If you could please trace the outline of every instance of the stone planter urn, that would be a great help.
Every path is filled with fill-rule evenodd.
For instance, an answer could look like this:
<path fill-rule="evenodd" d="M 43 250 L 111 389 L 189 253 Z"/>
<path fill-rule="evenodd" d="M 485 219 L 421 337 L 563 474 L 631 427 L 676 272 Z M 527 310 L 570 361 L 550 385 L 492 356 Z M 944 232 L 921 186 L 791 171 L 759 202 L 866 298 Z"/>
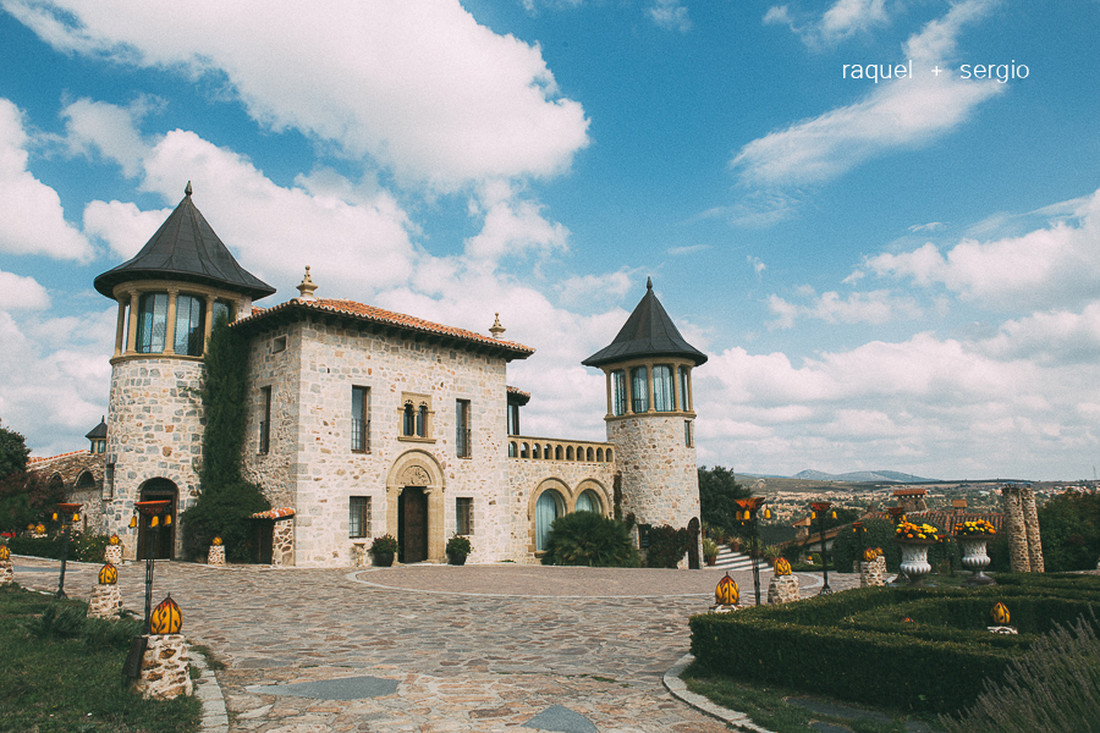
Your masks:
<path fill-rule="evenodd" d="M 376 551 L 371 553 L 373 566 L 388 567 L 392 566 L 395 556 L 393 552 L 383 551 Z"/>
<path fill-rule="evenodd" d="M 928 550 L 935 542 L 928 540 L 896 540 L 902 554 L 900 569 L 909 580 L 909 584 L 915 586 L 922 585 L 924 576 L 931 572 L 931 566 L 927 559 Z"/>
<path fill-rule="evenodd" d="M 969 536 L 960 536 L 956 537 L 962 551 L 962 566 L 971 571 L 971 576 L 964 580 L 963 584 L 968 586 L 992 584 L 996 582 L 982 571 L 992 562 L 987 553 L 988 536 L 980 535 L 973 535 Z"/>

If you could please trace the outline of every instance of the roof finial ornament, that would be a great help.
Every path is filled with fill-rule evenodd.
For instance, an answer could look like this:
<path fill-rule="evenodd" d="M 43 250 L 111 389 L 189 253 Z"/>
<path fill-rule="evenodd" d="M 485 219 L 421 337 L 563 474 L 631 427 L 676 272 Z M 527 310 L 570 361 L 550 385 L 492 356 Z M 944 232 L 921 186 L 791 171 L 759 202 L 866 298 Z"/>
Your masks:
<path fill-rule="evenodd" d="M 499 321 L 499 312 L 496 312 L 494 322 L 489 331 L 495 339 L 499 339 L 506 330 Z"/>
<path fill-rule="evenodd" d="M 305 266 L 305 274 L 300 284 L 296 286 L 300 293 L 299 300 L 316 300 L 314 293 L 318 286 L 312 280 L 310 274 L 310 266 Z"/>
<path fill-rule="evenodd" d="M 190 197 L 193 192 L 192 185 L 189 179 L 185 187 L 185 196 Z"/>
<path fill-rule="evenodd" d="M 646 284 L 647 290 L 652 290 L 652 286 L 653 288 L 651 277 L 647 276 L 647 282 Z"/>

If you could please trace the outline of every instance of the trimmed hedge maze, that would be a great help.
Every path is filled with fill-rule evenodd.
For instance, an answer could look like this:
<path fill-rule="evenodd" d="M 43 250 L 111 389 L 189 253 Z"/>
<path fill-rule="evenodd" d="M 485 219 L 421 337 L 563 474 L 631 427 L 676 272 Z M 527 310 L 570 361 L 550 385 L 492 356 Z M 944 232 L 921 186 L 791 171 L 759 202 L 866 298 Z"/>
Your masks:
<path fill-rule="evenodd" d="M 1027 649 L 1040 635 L 1075 622 L 1082 615 L 1095 622 L 1092 606 L 1100 606 L 1100 576 L 1066 575 L 997 574 L 997 585 L 978 588 L 864 588 L 783 605 L 752 607 L 727 614 L 707 614 L 691 617 L 692 651 L 698 663 L 710 671 L 752 683 L 776 685 L 904 710 L 952 712 L 975 701 L 986 678 L 1000 680 L 1011 658 Z M 989 633 L 990 611 L 997 601 L 1005 602 L 1018 635 Z"/>

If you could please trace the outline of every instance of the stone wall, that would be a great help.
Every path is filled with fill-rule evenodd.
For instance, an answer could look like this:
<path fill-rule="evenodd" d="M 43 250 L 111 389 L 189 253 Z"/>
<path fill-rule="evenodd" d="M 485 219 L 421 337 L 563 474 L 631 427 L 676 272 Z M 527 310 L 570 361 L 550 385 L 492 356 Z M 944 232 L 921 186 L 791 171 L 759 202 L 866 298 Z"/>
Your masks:
<path fill-rule="evenodd" d="M 204 367 L 199 359 L 151 355 L 138 357 L 119 357 L 113 360 L 109 405 L 106 479 L 102 489 L 105 533 L 116 533 L 123 539 L 128 559 L 133 559 L 137 543 L 137 530 L 128 527 L 142 484 L 152 478 L 163 478 L 173 482 L 179 490 L 177 512 L 183 512 L 195 502 L 199 492 L 198 474 L 203 432 L 203 409 L 199 390 Z M 175 543 L 178 554 L 182 538 L 177 531 Z"/>
<path fill-rule="evenodd" d="M 246 428 L 245 461 L 247 477 L 261 484 L 273 505 L 295 508 L 295 563 L 300 566 L 351 566 L 355 563 L 354 544 L 364 540 L 348 537 L 350 496 L 370 497 L 371 510 L 370 537 L 398 533 L 396 504 L 401 489 L 386 483 L 401 480 L 393 471 L 417 464 L 441 483 L 430 488 L 429 529 L 430 559 L 443 560 L 443 544 L 455 532 L 455 497 L 473 497 L 474 531 L 471 563 L 509 558 L 510 514 L 503 509 L 507 500 L 505 423 L 506 391 L 504 359 L 398 334 L 382 335 L 354 326 L 311 318 L 256 334 L 252 339 L 250 392 L 253 396 Z M 370 451 L 358 454 L 351 449 L 352 386 L 369 387 Z M 418 395 L 430 400 L 429 437 L 421 439 L 400 436 L 403 396 Z M 456 399 L 470 400 L 471 458 L 456 456 Z M 258 454 L 261 387 L 272 387 L 271 443 L 267 455 Z"/>
<path fill-rule="evenodd" d="M 616 463 L 622 475 L 623 515 L 633 512 L 639 523 L 656 525 L 667 524 L 676 527 L 686 527 L 692 518 L 700 517 L 696 448 L 685 444 L 685 421 L 690 419 L 679 413 L 674 415 L 649 414 L 644 416 L 607 419 L 608 440 L 616 446 Z"/>
<path fill-rule="evenodd" d="M 102 494 L 104 488 L 105 454 L 101 453 L 93 454 L 85 449 L 47 458 L 31 458 L 27 466 L 27 471 L 36 475 L 43 481 L 60 480 L 64 488 L 66 500 L 82 504 L 81 520 L 76 527 L 81 531 L 104 535 L 106 526 L 104 516 Z"/>
<path fill-rule="evenodd" d="M 610 517 L 614 509 L 613 485 L 616 468 L 614 463 L 604 463 L 512 458 L 508 460 L 507 478 L 510 489 L 507 510 L 510 514 L 511 525 L 508 529 L 509 548 L 507 557 L 518 562 L 537 562 L 535 551 L 535 504 L 541 491 L 551 488 L 562 495 L 567 513 L 574 511 L 577 497 L 585 490 L 594 490 L 601 498 L 603 513 Z"/>
<path fill-rule="evenodd" d="M 1011 572 L 1044 572 L 1044 566 L 1036 504 L 1034 494 L 1030 486 L 1021 484 L 1007 484 L 1001 487 L 1002 510 L 1005 516 L 1005 528 L 1009 546 Z"/>

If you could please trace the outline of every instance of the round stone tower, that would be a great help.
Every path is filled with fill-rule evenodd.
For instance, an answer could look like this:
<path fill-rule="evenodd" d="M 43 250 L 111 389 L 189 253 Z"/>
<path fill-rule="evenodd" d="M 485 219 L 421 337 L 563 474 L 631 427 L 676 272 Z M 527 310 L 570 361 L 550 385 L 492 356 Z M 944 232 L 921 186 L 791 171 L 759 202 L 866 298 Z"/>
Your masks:
<path fill-rule="evenodd" d="M 106 532 L 120 534 L 127 558 L 172 557 L 177 553 L 176 518 L 198 497 L 203 423 L 201 388 L 204 349 L 216 318 L 231 320 L 251 314 L 252 300 L 272 294 L 276 290 L 241 268 L 192 202 L 192 188 L 188 182 L 183 200 L 135 257 L 95 278 L 95 290 L 119 303 L 107 420 L 106 464 L 103 494 Z M 130 527 L 137 501 L 167 500 L 171 523 L 158 519 L 155 530 L 148 515 L 137 514 L 136 526 Z"/>
<path fill-rule="evenodd" d="M 640 524 L 658 525 L 667 524 L 677 528 L 697 527 L 700 511 L 691 380 L 692 369 L 706 362 L 707 356 L 685 341 L 654 294 L 651 280 L 647 280 L 647 291 L 612 343 L 583 361 L 583 365 L 601 368 L 605 372 L 607 389 L 607 437 L 616 447 L 616 463 L 621 473 L 621 504 L 623 516 L 633 513 Z"/>

